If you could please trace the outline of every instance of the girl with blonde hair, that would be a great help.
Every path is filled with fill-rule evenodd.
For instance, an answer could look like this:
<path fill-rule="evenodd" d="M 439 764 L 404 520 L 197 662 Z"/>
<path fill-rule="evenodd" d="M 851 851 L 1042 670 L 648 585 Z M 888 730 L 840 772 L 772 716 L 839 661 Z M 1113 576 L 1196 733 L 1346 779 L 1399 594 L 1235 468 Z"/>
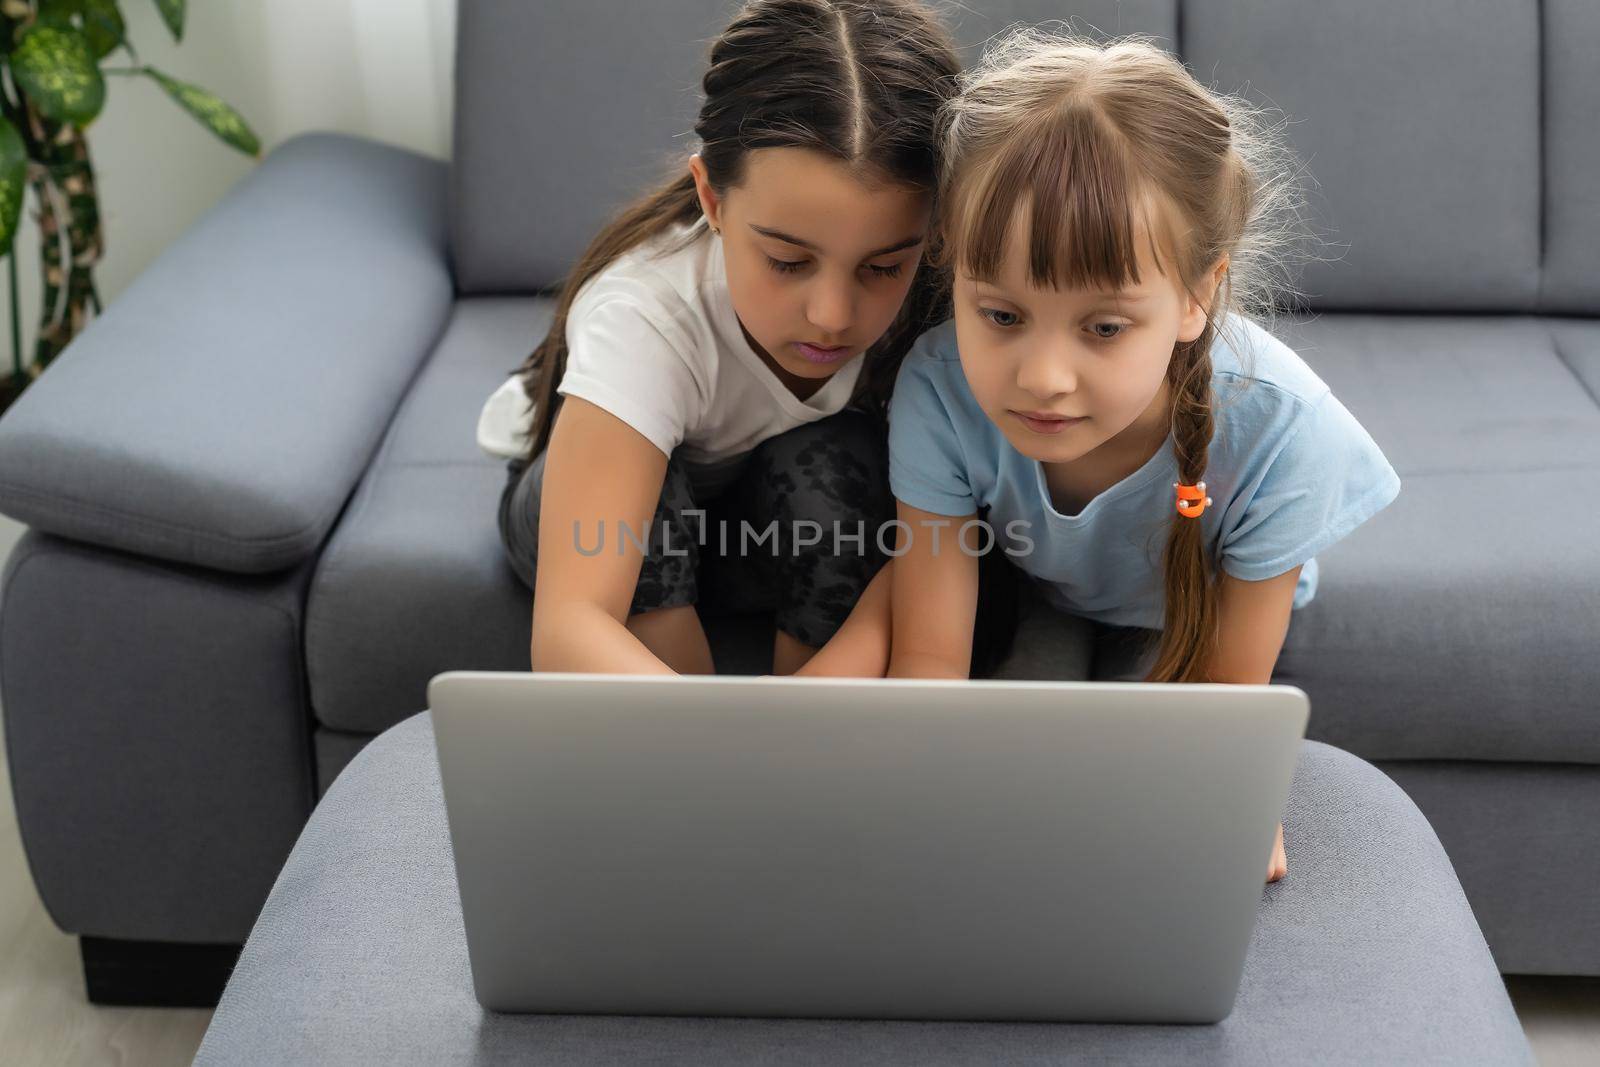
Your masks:
<path fill-rule="evenodd" d="M 892 569 L 889 675 L 953 677 L 987 673 L 1004 652 L 1013 616 L 989 620 L 979 608 L 1010 575 L 1050 608 L 1111 627 L 1150 633 L 1144 681 L 1262 684 L 1270 681 L 1292 614 L 1316 593 L 1316 556 L 1395 499 L 1400 480 L 1366 431 L 1302 360 L 1254 320 L 1271 313 L 1286 252 L 1299 232 L 1295 168 L 1256 110 L 1201 85 L 1176 59 L 1145 39 L 1092 40 L 1025 29 L 994 46 L 944 113 L 939 256 L 953 271 L 953 319 L 921 336 L 900 368 L 890 411 L 890 477 L 900 519 Z M 1267 874 L 1273 881 L 1286 871 L 1281 825 Z"/>

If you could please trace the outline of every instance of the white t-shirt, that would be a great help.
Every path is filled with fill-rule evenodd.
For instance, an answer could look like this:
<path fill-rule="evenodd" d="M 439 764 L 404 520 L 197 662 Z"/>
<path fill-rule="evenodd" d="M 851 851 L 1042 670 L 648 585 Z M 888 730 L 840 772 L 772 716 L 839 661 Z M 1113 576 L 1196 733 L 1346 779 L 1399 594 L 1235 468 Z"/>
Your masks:
<path fill-rule="evenodd" d="M 623 254 L 582 288 L 572 306 L 567 323 L 568 358 L 558 393 L 582 398 L 620 418 L 669 456 L 678 451 L 698 492 L 718 492 L 736 477 L 743 458 L 765 439 L 840 411 L 850 399 L 865 356 L 849 359 L 807 400 L 799 400 L 748 345 L 729 299 L 722 236 L 705 232 L 682 250 L 660 254 L 688 231 L 680 226 Z M 477 441 L 488 454 L 509 458 L 525 455 L 534 415 L 517 376 L 513 374 L 487 401 L 478 420 Z"/>

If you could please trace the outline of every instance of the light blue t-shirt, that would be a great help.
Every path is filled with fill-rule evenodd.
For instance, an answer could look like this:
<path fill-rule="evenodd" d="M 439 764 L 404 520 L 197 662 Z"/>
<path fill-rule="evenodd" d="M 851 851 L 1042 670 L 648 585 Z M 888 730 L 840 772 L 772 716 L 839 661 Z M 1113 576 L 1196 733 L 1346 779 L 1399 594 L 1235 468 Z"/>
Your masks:
<path fill-rule="evenodd" d="M 1053 508 L 1041 464 L 1017 451 L 977 405 L 960 365 L 953 319 L 922 334 L 904 360 L 890 404 L 890 480 L 894 496 L 912 506 L 944 516 L 967 516 L 988 507 L 987 521 L 996 534 L 994 547 L 1030 576 L 1056 608 L 1107 624 L 1161 629 L 1164 616 L 1162 553 L 1175 512 L 1174 482 L 1179 480 L 1172 436 L 1144 466 L 1093 498 L 1075 515 L 1063 515 Z M 1316 554 L 1345 536 L 1396 498 L 1401 480 L 1367 432 L 1296 353 L 1250 319 L 1232 315 L 1213 344 L 1214 433 L 1204 480 L 1213 503 L 1199 520 L 1207 547 L 1226 573 L 1248 581 L 1269 579 L 1303 564 L 1292 605 L 1299 609 L 1313 598 L 1317 583 Z M 940 532 L 940 551 L 957 550 L 953 528 Z M 912 530 L 912 537 L 930 536 L 931 530 Z"/>

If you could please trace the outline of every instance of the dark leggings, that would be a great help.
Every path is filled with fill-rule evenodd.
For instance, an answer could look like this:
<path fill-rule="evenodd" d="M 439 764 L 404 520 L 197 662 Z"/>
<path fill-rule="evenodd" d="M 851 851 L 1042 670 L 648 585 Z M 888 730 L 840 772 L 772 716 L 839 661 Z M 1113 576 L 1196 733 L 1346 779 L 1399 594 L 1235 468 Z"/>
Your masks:
<path fill-rule="evenodd" d="M 662 493 L 647 533 L 632 531 L 646 547 L 630 610 L 631 615 L 692 603 L 709 612 L 772 611 L 778 628 L 808 646 L 821 647 L 839 628 L 886 557 L 879 544 L 878 529 L 896 515 L 888 484 L 886 436 L 880 418 L 848 409 L 762 441 L 750 454 L 733 485 L 712 499 L 697 499 L 679 452 L 669 457 Z M 528 463 L 511 460 L 499 510 L 499 527 L 511 566 L 530 589 L 534 588 L 540 501 L 545 453 Z M 596 523 L 585 520 L 579 538 L 580 548 L 616 552 L 619 532 L 607 521 L 602 538 Z"/>

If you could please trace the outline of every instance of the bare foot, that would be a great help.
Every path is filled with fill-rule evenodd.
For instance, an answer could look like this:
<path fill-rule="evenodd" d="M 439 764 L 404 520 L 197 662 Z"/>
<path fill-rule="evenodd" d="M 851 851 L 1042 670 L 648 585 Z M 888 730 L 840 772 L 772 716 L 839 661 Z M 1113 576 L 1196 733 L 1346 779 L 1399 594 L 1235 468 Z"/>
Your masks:
<path fill-rule="evenodd" d="M 1283 878 L 1287 872 L 1287 865 L 1282 823 L 1278 828 L 1266 879 L 1268 883 L 1274 882 Z"/>

